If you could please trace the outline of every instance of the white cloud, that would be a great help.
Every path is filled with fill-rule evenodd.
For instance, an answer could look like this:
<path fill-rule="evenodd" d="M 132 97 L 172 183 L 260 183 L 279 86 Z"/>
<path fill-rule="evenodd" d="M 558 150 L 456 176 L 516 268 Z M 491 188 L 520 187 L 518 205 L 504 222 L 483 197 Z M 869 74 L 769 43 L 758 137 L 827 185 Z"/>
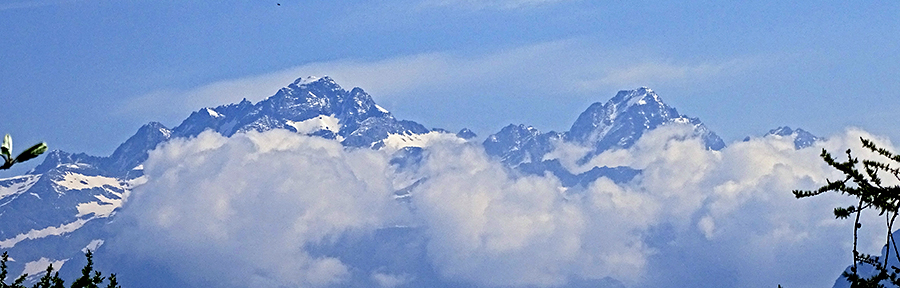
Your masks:
<path fill-rule="evenodd" d="M 208 107 L 237 102 L 244 98 L 255 102 L 270 96 L 297 78 L 313 75 L 329 75 L 345 88 L 361 87 L 371 94 L 381 103 L 422 97 L 438 101 L 451 97 L 495 97 L 521 95 L 540 98 L 544 103 L 580 95 L 651 85 L 698 82 L 737 76 L 758 67 L 763 60 L 752 58 L 717 61 L 675 63 L 624 49 L 606 49 L 594 41 L 580 39 L 567 39 L 514 47 L 479 55 L 459 55 L 453 51 L 414 54 L 373 61 L 349 59 L 310 63 L 270 73 L 220 81 L 185 90 L 158 90 L 124 100 L 118 113 L 131 115 L 138 114 L 171 119 L 182 119 L 197 107 Z M 484 91 L 495 91 L 486 95 Z"/>
<path fill-rule="evenodd" d="M 549 286 L 565 284 L 570 276 L 578 275 L 603 277 L 611 276 L 621 280 L 634 281 L 641 274 L 648 251 L 643 246 L 638 232 L 648 224 L 645 219 L 614 217 L 623 214 L 636 214 L 635 207 L 627 205 L 642 201 L 638 195 L 628 195 L 607 181 L 600 181 L 593 193 L 583 194 L 566 194 L 556 177 L 513 177 L 497 162 L 487 157 L 481 149 L 473 146 L 432 147 L 422 174 L 430 179 L 413 192 L 412 201 L 429 231 L 428 253 L 441 274 L 451 279 L 460 279 L 488 285 Z"/>
<path fill-rule="evenodd" d="M 733 76 L 748 71 L 757 67 L 761 61 L 757 59 L 733 59 L 727 61 L 692 63 L 671 63 L 671 61 L 644 61 L 637 63 L 626 64 L 608 69 L 604 75 L 598 79 L 586 80 L 580 84 L 586 87 L 606 86 L 621 87 L 635 87 L 653 84 L 676 83 L 692 84 L 724 76 Z"/>
<path fill-rule="evenodd" d="M 875 156 L 861 149 L 859 137 L 875 139 L 883 146 L 893 150 L 890 141 L 853 128 L 811 148 L 794 150 L 792 139 L 776 137 L 756 138 L 746 142 L 733 143 L 722 151 L 707 151 L 698 140 L 684 139 L 692 133 L 690 127 L 669 125 L 647 133 L 630 149 L 609 151 L 597 156 L 581 168 L 574 162 L 586 154 L 584 148 L 559 145 L 549 158 L 556 157 L 575 171 L 584 171 L 593 166 L 627 166 L 642 169 L 643 173 L 632 182 L 620 185 L 601 179 L 589 186 L 587 192 L 606 194 L 605 208 L 618 206 L 612 225 L 631 227 L 644 237 L 639 238 L 650 252 L 644 255 L 642 278 L 637 287 L 684 287 L 697 285 L 699 279 L 716 286 L 762 287 L 788 283 L 792 287 L 813 287 L 830 286 L 849 262 L 849 222 L 834 220 L 831 211 L 833 207 L 850 204 L 848 198 L 836 195 L 824 195 L 809 199 L 796 200 L 790 192 L 794 189 L 812 189 L 824 184 L 825 178 L 837 179 L 841 176 L 817 157 L 823 147 L 838 154 L 850 146 L 862 158 Z M 865 251 L 878 251 L 884 239 L 875 228 L 860 238 L 866 245 Z M 694 278 L 678 276 L 691 271 L 708 271 L 706 275 Z M 869 223 L 883 223 L 869 214 Z"/>
<path fill-rule="evenodd" d="M 208 131 L 191 140 L 174 139 L 153 152 L 144 166 L 149 182 L 135 190 L 135 197 L 124 218 L 131 217 L 139 228 L 124 236 L 123 243 L 139 257 L 163 257 L 162 261 L 199 283 L 213 281 L 221 287 L 247 287 L 249 281 L 269 284 L 253 287 L 320 286 L 343 282 L 349 274 L 349 268 L 337 258 L 307 253 L 306 246 L 332 242 L 346 233 L 366 233 L 390 222 L 397 209 L 385 171 L 388 162 L 383 155 L 367 150 L 344 151 L 339 143 L 319 138 L 304 137 L 281 130 L 264 133 L 241 134 L 229 139 Z"/>
<path fill-rule="evenodd" d="M 155 106 L 176 106 L 199 107 L 213 106 L 239 101 L 243 98 L 256 102 L 272 95 L 279 89 L 299 78 L 311 75 L 332 77 L 346 88 L 360 87 L 381 97 L 387 97 L 429 87 L 451 86 L 459 87 L 461 83 L 484 82 L 497 78 L 508 77 L 500 71 L 516 71 L 512 67 L 525 68 L 540 61 L 549 63 L 559 59 L 541 60 L 543 56 L 558 54 L 559 50 L 570 49 L 574 41 L 558 41 L 520 47 L 487 55 L 466 57 L 447 52 L 427 53 L 396 57 L 377 61 L 362 61 L 350 59 L 310 63 L 272 73 L 219 81 L 184 91 L 168 90 L 156 91 L 139 96 L 126 101 L 122 112 L 131 112 Z M 547 77 L 533 77 L 528 77 L 528 81 L 540 80 Z M 544 72 L 535 76 L 547 76 L 548 72 Z"/>
<path fill-rule="evenodd" d="M 436 53 L 393 58 L 386 60 L 370 62 L 364 62 L 353 60 L 345 60 L 311 63 L 267 74 L 220 81 L 187 90 L 164 90 L 151 92 L 128 100 L 122 105 L 121 113 L 163 114 L 171 117 L 189 113 L 191 110 L 173 111 L 169 109 L 195 109 L 186 107 L 210 107 L 237 102 L 245 98 L 255 103 L 272 95 L 279 89 L 291 83 L 298 78 L 308 76 L 330 76 L 348 89 L 354 87 L 363 87 L 370 93 L 377 92 L 379 96 L 386 96 L 405 91 L 415 86 L 441 83 L 442 79 L 450 82 L 452 78 L 440 77 L 441 73 L 449 69 L 448 65 L 453 62 L 447 55 Z"/>
<path fill-rule="evenodd" d="M 174 140 L 152 152 L 145 165 L 149 181 L 138 188 L 120 217 L 137 223 L 128 236 L 104 244 L 124 250 L 169 266 L 187 279 L 198 277 L 224 287 L 252 284 L 267 286 L 377 285 L 383 287 L 404 287 L 423 279 L 412 271 L 361 262 L 320 249 L 345 238 L 365 248 L 373 230 L 396 225 L 421 227 L 424 241 L 424 258 L 404 261 L 426 261 L 410 266 L 431 267 L 445 281 L 466 285 L 547 287 L 563 285 L 574 279 L 615 278 L 632 287 L 692 287 L 702 283 L 722 287 L 767 287 L 781 284 L 793 287 L 818 287 L 830 285 L 849 262 L 849 222 L 832 219 L 831 209 L 850 200 L 836 194 L 798 200 L 789 192 L 793 189 L 812 189 L 839 175 L 817 157 L 821 148 L 837 152 L 852 147 L 862 157 L 872 156 L 859 150 L 859 137 L 874 138 L 881 145 L 896 151 L 890 142 L 854 128 L 808 149 L 794 150 L 790 139 L 775 137 L 758 138 L 732 144 L 721 151 L 707 151 L 687 127 L 672 124 L 645 134 L 631 149 L 605 152 L 590 161 L 591 165 L 627 165 L 644 170 L 635 180 L 619 185 L 603 177 L 586 187 L 563 189 L 555 176 L 515 176 L 475 144 L 445 141 L 432 144 L 418 169 L 398 174 L 388 164 L 387 152 L 343 148 L 337 142 L 280 131 L 241 134 L 229 139 L 209 132 L 189 140 Z M 428 178 L 413 190 L 408 205 L 393 201 L 394 183 L 411 176 Z M 876 230 L 866 230 L 860 239 L 863 251 L 876 251 L 881 237 Z M 578 157 L 583 148 L 559 146 L 574 152 L 557 151 L 556 155 Z M 411 243 L 392 243 L 406 249 L 413 249 Z M 229 263 L 210 267 L 202 263 Z"/>
<path fill-rule="evenodd" d="M 409 280 L 409 275 L 397 275 L 375 272 L 371 276 L 374 281 L 381 287 L 390 288 L 397 287 L 406 284 Z"/>

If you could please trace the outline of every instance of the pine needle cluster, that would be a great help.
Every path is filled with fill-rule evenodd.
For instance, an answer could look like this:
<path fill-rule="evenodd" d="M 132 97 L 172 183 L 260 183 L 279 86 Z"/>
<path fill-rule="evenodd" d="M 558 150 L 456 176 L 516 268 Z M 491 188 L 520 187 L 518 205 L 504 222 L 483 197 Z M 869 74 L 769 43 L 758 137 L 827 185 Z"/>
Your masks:
<path fill-rule="evenodd" d="M 860 160 L 853 156 L 850 149 L 846 150 L 847 160 L 842 162 L 835 159 L 827 150 L 823 149 L 821 156 L 826 163 L 844 174 L 844 178 L 839 180 L 827 180 L 827 184 L 815 190 L 794 190 L 793 194 L 799 199 L 832 192 L 850 196 L 857 200 L 855 205 L 834 208 L 833 213 L 837 219 L 854 219 L 853 232 L 853 265 L 841 275 L 850 282 L 852 288 L 881 288 L 888 284 L 900 287 L 900 268 L 888 264 L 891 257 L 900 263 L 900 254 L 892 233 L 900 204 L 900 185 L 886 185 L 883 177 L 891 177 L 900 182 L 900 156 L 876 145 L 871 141 L 861 138 L 864 148 L 880 155 L 879 160 L 868 159 Z M 862 225 L 860 218 L 864 210 L 869 210 L 884 218 L 886 232 L 883 257 L 864 253 L 858 250 L 858 235 Z M 861 266 L 869 266 L 875 271 L 870 275 L 860 275 Z"/>

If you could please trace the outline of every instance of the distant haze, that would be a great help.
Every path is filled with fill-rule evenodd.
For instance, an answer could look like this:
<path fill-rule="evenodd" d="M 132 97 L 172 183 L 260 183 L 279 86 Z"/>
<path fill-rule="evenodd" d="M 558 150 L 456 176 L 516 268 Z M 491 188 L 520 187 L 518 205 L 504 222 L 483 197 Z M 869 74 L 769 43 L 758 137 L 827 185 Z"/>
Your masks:
<path fill-rule="evenodd" d="M 897 81 L 900 23 L 893 20 L 900 11 L 900 4 L 892 2 L 866 3 L 804 1 L 785 3 L 711 3 L 700 1 L 603 3 L 591 1 L 456 1 L 410 0 L 384 2 L 276 1 L 231 1 L 207 2 L 14 0 L 0 5 L 0 38 L 7 40 L 0 50 L 0 98 L 4 107 L 0 133 L 12 133 L 20 143 L 48 142 L 52 148 L 105 156 L 144 123 L 158 121 L 172 128 L 198 107 L 266 98 L 290 80 L 309 75 L 330 75 L 348 88 L 362 86 L 383 106 L 402 118 L 455 131 L 465 126 L 484 136 L 508 124 L 528 123 L 544 131 L 565 129 L 583 108 L 623 89 L 651 86 L 682 112 L 702 119 L 728 143 L 781 126 L 801 127 L 818 135 L 839 134 L 843 127 L 854 126 L 896 139 L 900 136 L 893 119 L 900 106 Z"/>

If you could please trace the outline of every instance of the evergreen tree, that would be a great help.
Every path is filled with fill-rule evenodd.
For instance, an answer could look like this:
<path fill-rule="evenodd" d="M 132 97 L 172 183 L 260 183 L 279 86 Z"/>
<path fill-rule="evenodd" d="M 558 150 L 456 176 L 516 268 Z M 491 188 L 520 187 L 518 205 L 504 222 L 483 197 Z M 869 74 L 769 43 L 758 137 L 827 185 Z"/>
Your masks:
<path fill-rule="evenodd" d="M 82 272 L 82 276 L 74 281 L 71 288 L 99 288 L 98 285 L 102 283 L 105 278 L 101 276 L 102 273 L 98 271 L 93 271 L 92 251 L 88 250 L 85 255 L 87 259 L 87 264 L 83 267 Z M 91 272 L 94 272 L 92 277 Z"/>
<path fill-rule="evenodd" d="M 36 283 L 31 288 L 65 288 L 63 280 L 59 276 L 59 271 L 53 273 L 53 267 L 52 262 L 46 270 L 46 274 Z"/>
<path fill-rule="evenodd" d="M 109 282 L 106 288 L 122 288 L 118 283 L 116 278 L 116 274 L 110 274 L 109 278 Z"/>
<path fill-rule="evenodd" d="M 836 181 L 827 180 L 827 184 L 814 191 L 798 190 L 792 191 L 796 198 L 803 198 L 815 196 L 828 192 L 835 192 L 856 198 L 856 204 L 845 207 L 837 207 L 832 211 L 836 218 L 846 219 L 852 216 L 854 220 L 853 231 L 853 264 L 848 271 L 843 271 L 842 276 L 851 283 L 851 288 L 880 288 L 889 283 L 900 287 L 900 268 L 889 264 L 888 260 L 892 257 L 900 262 L 900 254 L 892 233 L 900 204 L 900 185 L 886 185 L 883 181 L 883 176 L 892 177 L 900 182 L 900 156 L 877 146 L 871 141 L 861 138 L 864 148 L 876 153 L 887 160 L 878 161 L 870 159 L 863 160 L 861 166 L 858 158 L 853 157 L 850 149 L 846 150 L 847 161 L 842 162 L 836 161 L 827 150 L 823 149 L 821 156 L 826 163 L 844 174 L 844 178 Z M 886 234 L 885 239 L 885 256 L 881 257 L 859 252 L 857 244 L 859 230 L 862 226 L 860 219 L 861 213 L 865 210 L 872 210 L 885 219 Z M 865 265 L 873 267 L 875 272 L 869 276 L 859 274 L 860 267 Z"/>
<path fill-rule="evenodd" d="M 92 251 L 88 250 L 85 254 L 88 263 L 82 268 L 82 276 L 75 280 L 69 288 L 99 288 L 104 280 L 100 271 L 93 271 Z M 59 271 L 53 272 L 54 269 L 51 263 L 46 270 L 46 273 L 30 288 L 66 288 L 64 281 L 59 276 Z M 23 274 L 11 284 L 6 284 L 5 280 L 8 273 L 8 267 L 6 264 L 8 260 L 8 253 L 4 252 L 0 261 L 0 288 L 28 288 L 23 284 L 28 274 Z M 106 288 L 122 288 L 118 283 L 115 274 L 110 274 Z"/>
<path fill-rule="evenodd" d="M 12 158 L 12 140 L 10 135 L 6 134 L 0 146 L 0 157 L 4 160 L 0 164 L 0 170 L 9 169 L 13 164 L 23 162 L 35 158 L 46 151 L 48 148 L 46 144 L 42 142 L 28 148 L 17 156 Z M 82 276 L 73 282 L 71 288 L 99 288 L 99 286 L 105 279 L 100 271 L 93 271 L 92 251 L 88 250 L 85 254 L 88 262 L 82 270 Z M 45 275 L 38 280 L 31 288 L 65 288 L 64 281 L 59 276 L 58 270 L 54 274 L 52 263 L 47 267 Z M 23 284 L 28 274 L 23 274 L 11 284 L 6 284 L 5 282 L 8 272 L 8 253 L 4 252 L 0 261 L 0 288 L 27 288 Z M 109 276 L 109 282 L 106 288 L 121 288 L 117 281 L 115 273 Z"/>
<path fill-rule="evenodd" d="M 0 288 L 25 288 L 23 284 L 22 284 L 27 276 L 27 274 L 23 274 L 18 278 L 11 284 L 6 284 L 5 281 L 8 273 L 7 270 L 8 253 L 4 252 L 2 255 L 2 259 L 0 259 Z"/>

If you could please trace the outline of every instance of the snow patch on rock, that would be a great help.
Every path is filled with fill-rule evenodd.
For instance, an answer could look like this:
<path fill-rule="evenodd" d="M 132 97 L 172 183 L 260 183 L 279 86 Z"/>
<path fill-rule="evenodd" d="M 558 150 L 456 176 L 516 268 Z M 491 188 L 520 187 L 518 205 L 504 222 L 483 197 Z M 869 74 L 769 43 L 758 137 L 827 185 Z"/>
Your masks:
<path fill-rule="evenodd" d="M 340 131 L 341 125 L 338 118 L 334 117 L 334 115 L 321 115 L 302 121 L 297 122 L 286 120 L 286 124 L 296 129 L 298 133 L 307 134 L 322 130 L 327 130 L 336 134 Z"/>
<path fill-rule="evenodd" d="M 123 189 L 122 183 L 116 178 L 100 176 L 88 176 L 67 171 L 62 180 L 58 181 L 54 181 L 55 184 L 66 188 L 69 190 L 77 190 L 97 188 L 106 186 L 110 186 L 114 188 Z"/>

